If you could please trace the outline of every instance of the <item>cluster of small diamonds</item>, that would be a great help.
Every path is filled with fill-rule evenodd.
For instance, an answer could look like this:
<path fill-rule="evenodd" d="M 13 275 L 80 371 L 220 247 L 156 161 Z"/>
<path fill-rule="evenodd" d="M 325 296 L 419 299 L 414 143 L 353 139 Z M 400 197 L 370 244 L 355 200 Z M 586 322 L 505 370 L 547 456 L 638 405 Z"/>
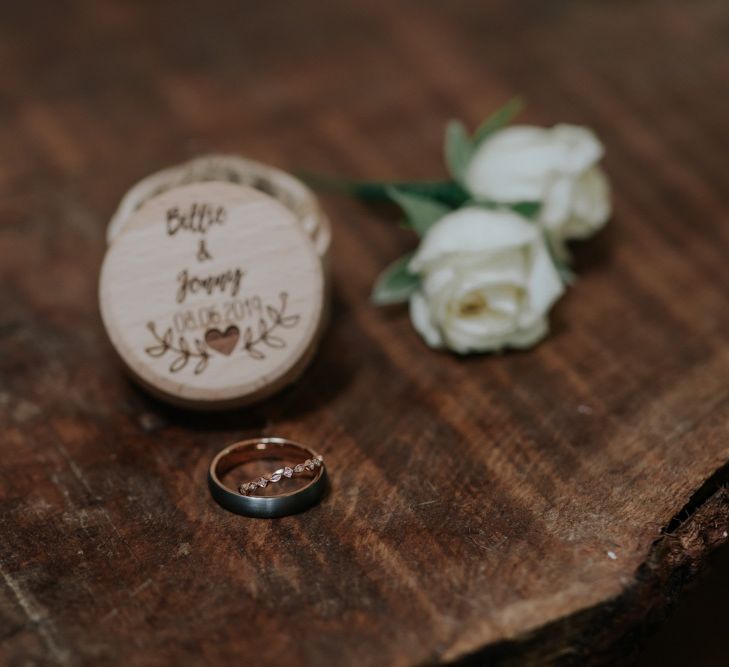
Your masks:
<path fill-rule="evenodd" d="M 241 484 L 239 488 L 239 492 L 244 495 L 250 495 L 260 488 L 264 488 L 270 483 L 276 483 L 280 481 L 284 478 L 289 478 L 302 473 L 315 470 L 323 465 L 323 460 L 321 456 L 316 456 L 292 467 L 288 466 L 284 467 L 250 482 Z"/>

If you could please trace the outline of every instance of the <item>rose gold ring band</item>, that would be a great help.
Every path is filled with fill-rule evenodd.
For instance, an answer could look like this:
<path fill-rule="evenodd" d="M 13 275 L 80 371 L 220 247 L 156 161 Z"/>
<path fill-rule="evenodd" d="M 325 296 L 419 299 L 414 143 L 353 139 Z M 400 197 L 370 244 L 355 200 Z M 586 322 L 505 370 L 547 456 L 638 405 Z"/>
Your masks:
<path fill-rule="evenodd" d="M 319 500 L 325 491 L 327 476 L 323 458 L 308 447 L 284 438 L 268 437 L 247 440 L 230 445 L 217 454 L 211 463 L 208 474 L 208 482 L 211 493 L 216 502 L 226 509 L 241 515 L 263 518 L 272 518 L 296 513 L 309 508 Z M 230 489 L 222 483 L 221 476 L 247 461 L 277 459 L 287 461 L 291 463 L 257 479 L 240 485 L 237 491 Z M 276 484 L 283 479 L 311 473 L 312 477 L 303 487 L 291 492 L 270 496 L 256 496 L 254 492 L 271 484 Z"/>

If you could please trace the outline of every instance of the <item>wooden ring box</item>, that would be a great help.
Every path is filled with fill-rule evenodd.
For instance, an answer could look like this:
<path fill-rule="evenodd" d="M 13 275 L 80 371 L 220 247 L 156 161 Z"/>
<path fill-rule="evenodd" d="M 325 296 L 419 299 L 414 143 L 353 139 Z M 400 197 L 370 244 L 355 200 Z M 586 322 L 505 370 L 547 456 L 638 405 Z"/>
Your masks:
<path fill-rule="evenodd" d="M 207 156 L 148 176 L 127 193 L 109 224 L 107 235 L 109 245 L 101 270 L 99 289 L 101 316 L 112 344 L 132 376 L 152 393 L 173 404 L 199 410 L 232 408 L 264 399 L 297 379 L 314 355 L 327 318 L 328 273 L 325 269 L 332 230 L 313 193 L 293 176 L 259 163 L 233 156 Z"/>

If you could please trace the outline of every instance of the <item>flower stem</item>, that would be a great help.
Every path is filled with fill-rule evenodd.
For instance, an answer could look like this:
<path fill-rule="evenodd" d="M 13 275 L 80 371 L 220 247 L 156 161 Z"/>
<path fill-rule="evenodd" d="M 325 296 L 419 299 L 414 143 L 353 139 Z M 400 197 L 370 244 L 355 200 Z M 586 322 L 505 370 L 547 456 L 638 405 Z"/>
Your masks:
<path fill-rule="evenodd" d="M 305 182 L 314 188 L 344 193 L 368 201 L 378 201 L 391 200 L 387 190 L 394 187 L 399 190 L 429 198 L 443 203 L 453 208 L 459 207 L 470 198 L 469 194 L 457 183 L 453 181 L 355 181 L 334 177 L 305 173 L 299 175 Z"/>

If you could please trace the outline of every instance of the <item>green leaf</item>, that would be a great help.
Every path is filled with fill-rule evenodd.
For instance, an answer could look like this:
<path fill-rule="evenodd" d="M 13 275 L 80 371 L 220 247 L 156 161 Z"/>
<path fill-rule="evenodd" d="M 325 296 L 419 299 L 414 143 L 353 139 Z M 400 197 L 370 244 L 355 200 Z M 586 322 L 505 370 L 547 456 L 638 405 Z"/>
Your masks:
<path fill-rule="evenodd" d="M 511 204 L 508 205 L 511 210 L 528 219 L 533 220 L 538 216 L 541 208 L 541 202 L 525 201 Z"/>
<path fill-rule="evenodd" d="M 339 192 L 360 198 L 367 201 L 381 201 L 390 199 L 388 189 L 393 187 L 405 192 L 416 194 L 436 200 L 453 208 L 460 207 L 469 197 L 468 193 L 458 184 L 453 181 L 356 181 L 334 177 L 299 172 L 298 176 L 309 185 L 318 189 Z"/>
<path fill-rule="evenodd" d="M 456 182 L 460 183 L 464 182 L 465 173 L 473 152 L 473 145 L 462 122 L 453 120 L 448 123 L 446 129 L 444 150 L 446 163 L 450 173 Z"/>
<path fill-rule="evenodd" d="M 565 285 L 570 286 L 574 285 L 577 281 L 577 275 L 567 264 L 563 263 L 558 263 L 556 267 L 561 279 Z"/>
<path fill-rule="evenodd" d="M 399 183 L 393 184 L 399 191 L 417 195 L 436 201 L 445 205 L 452 209 L 462 206 L 470 197 L 469 193 L 460 185 L 453 181 L 444 181 L 440 182 L 421 182 Z"/>
<path fill-rule="evenodd" d="M 545 238 L 546 246 L 552 261 L 563 283 L 568 286 L 575 284 L 577 280 L 577 276 L 569 265 L 570 255 L 568 248 L 563 244 L 558 242 L 547 234 L 545 234 Z"/>
<path fill-rule="evenodd" d="M 391 186 L 388 190 L 389 197 L 398 204 L 404 212 L 410 227 L 421 237 L 425 235 L 431 226 L 445 215 L 451 211 L 450 207 L 437 201 L 418 194 L 412 194 Z"/>
<path fill-rule="evenodd" d="M 523 101 L 519 98 L 514 98 L 507 103 L 495 112 L 484 121 L 475 132 L 472 139 L 474 149 L 481 145 L 490 135 L 509 124 L 514 117 L 523 109 Z"/>
<path fill-rule="evenodd" d="M 410 272 L 407 267 L 412 255 L 412 252 L 402 257 L 394 262 L 380 274 L 374 286 L 371 298 L 376 305 L 387 305 L 405 302 L 419 284 L 419 276 Z"/>

